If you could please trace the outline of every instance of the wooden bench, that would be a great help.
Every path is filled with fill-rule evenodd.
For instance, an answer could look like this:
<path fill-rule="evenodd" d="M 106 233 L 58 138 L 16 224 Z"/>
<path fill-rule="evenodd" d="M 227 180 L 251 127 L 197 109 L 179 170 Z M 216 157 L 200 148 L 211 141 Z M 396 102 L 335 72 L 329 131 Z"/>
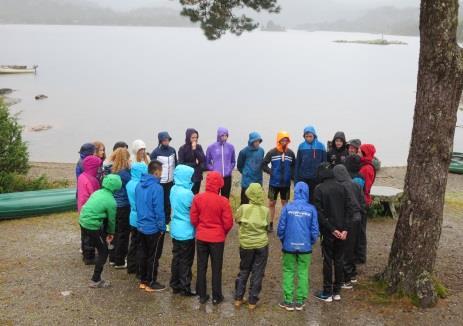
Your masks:
<path fill-rule="evenodd" d="M 391 187 L 383 186 L 373 186 L 371 189 L 370 194 L 373 200 L 379 202 L 385 206 L 389 208 L 393 218 L 397 218 L 398 216 L 397 212 L 395 208 L 394 203 L 398 202 L 399 199 L 403 193 L 404 190 Z"/>

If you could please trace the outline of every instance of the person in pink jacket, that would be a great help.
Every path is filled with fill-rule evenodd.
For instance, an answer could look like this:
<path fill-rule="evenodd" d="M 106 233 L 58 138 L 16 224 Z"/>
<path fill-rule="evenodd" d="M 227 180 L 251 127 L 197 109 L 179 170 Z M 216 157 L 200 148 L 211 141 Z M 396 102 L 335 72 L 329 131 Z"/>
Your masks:
<path fill-rule="evenodd" d="M 92 155 L 85 158 L 82 163 L 84 172 L 78 177 L 77 186 L 77 208 L 79 213 L 83 206 L 87 201 L 91 194 L 100 188 L 100 184 L 97 177 L 99 169 L 101 165 L 101 159 L 94 155 Z"/>

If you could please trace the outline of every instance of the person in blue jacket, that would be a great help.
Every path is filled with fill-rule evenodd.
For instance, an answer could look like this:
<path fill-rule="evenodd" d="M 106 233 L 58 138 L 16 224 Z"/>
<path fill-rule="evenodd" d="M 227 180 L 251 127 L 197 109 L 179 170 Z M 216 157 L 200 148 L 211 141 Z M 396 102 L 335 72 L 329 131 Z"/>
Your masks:
<path fill-rule="evenodd" d="M 303 310 L 304 305 L 309 293 L 309 272 L 311 261 L 312 247 L 317 241 L 319 234 L 319 229 L 317 211 L 315 207 L 308 203 L 309 189 L 307 185 L 303 182 L 299 182 L 295 184 L 294 193 L 294 200 L 290 203 L 283 207 L 278 225 L 277 234 L 282 243 L 283 259 L 283 286 L 284 300 L 278 305 L 288 311 L 299 310 Z M 298 284 L 296 291 L 296 300 L 294 304 L 294 282 L 297 274 Z"/>
<path fill-rule="evenodd" d="M 315 128 L 312 126 L 308 126 L 304 128 L 303 136 L 305 140 L 299 145 L 296 157 L 295 182 L 304 181 L 309 187 L 309 202 L 313 204 L 313 196 L 315 187 L 318 183 L 317 178 L 317 170 L 320 164 L 327 161 L 327 154 L 325 145 L 319 140 Z"/>
<path fill-rule="evenodd" d="M 175 294 L 179 294 L 183 296 L 194 296 L 197 294 L 191 291 L 192 269 L 195 253 L 195 230 L 190 220 L 190 210 L 194 196 L 192 190 L 193 183 L 192 178 L 195 170 L 191 167 L 186 165 L 178 165 L 174 171 L 174 185 L 170 194 L 170 199 L 173 212 L 170 233 L 173 245 L 172 252 L 172 258 L 170 286 Z"/>
<path fill-rule="evenodd" d="M 140 280 L 139 288 L 149 292 L 159 292 L 164 290 L 165 286 L 157 282 L 159 260 L 161 256 L 165 231 L 166 231 L 166 222 L 164 208 L 164 191 L 160 184 L 160 180 L 162 173 L 162 162 L 153 159 L 148 166 L 148 173 L 142 175 L 141 179 L 135 190 L 135 201 L 137 213 L 137 226 L 139 234 L 139 256 Z"/>
<path fill-rule="evenodd" d="M 237 163 L 237 168 L 242 175 L 241 182 L 241 205 L 249 203 L 249 198 L 244 194 L 251 183 L 258 183 L 262 185 L 263 181 L 263 175 L 262 164 L 264 156 L 264 150 L 260 146 L 262 139 L 259 133 L 255 132 L 252 132 L 249 134 L 248 145 L 239 152 Z"/>
<path fill-rule="evenodd" d="M 130 225 L 130 241 L 129 248 L 127 256 L 127 273 L 131 274 L 135 274 L 135 272 L 137 276 L 140 276 L 137 260 L 137 253 L 139 242 L 139 237 L 137 227 L 137 215 L 135 197 L 135 190 L 140 180 L 142 175 L 147 173 L 148 169 L 146 163 L 142 162 L 136 162 L 132 163 L 131 170 L 131 180 L 127 183 L 126 188 L 127 194 L 129 201 L 131 210 L 130 211 L 129 221 Z"/>

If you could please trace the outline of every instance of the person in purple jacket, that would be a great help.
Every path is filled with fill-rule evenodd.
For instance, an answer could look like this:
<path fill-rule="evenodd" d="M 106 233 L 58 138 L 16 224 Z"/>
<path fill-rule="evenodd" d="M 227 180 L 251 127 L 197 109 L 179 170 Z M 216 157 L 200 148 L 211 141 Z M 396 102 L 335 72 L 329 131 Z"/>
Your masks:
<path fill-rule="evenodd" d="M 207 169 L 211 171 L 215 171 L 222 175 L 224 180 L 224 185 L 221 190 L 221 195 L 227 198 L 229 198 L 231 190 L 232 180 L 232 172 L 235 166 L 235 151 L 234 146 L 227 142 L 229 135 L 228 129 L 220 127 L 217 132 L 217 142 L 213 143 L 207 148 L 206 155 L 206 159 Z"/>

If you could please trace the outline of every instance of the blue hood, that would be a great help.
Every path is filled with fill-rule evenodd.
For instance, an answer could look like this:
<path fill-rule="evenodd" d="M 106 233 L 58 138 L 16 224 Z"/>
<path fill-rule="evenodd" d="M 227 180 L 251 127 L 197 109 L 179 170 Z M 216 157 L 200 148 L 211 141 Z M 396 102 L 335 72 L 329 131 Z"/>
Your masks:
<path fill-rule="evenodd" d="M 147 173 L 142 175 L 140 180 L 140 184 L 142 188 L 147 188 L 151 186 L 156 183 L 160 184 L 160 179 L 150 174 Z"/>
<path fill-rule="evenodd" d="M 81 159 L 87 158 L 86 157 L 94 154 L 96 149 L 96 147 L 94 144 L 90 143 L 86 143 L 82 145 L 79 152 Z"/>
<path fill-rule="evenodd" d="M 314 135 L 315 139 L 319 138 L 318 137 L 317 133 L 316 132 L 315 127 L 311 125 L 304 127 L 304 131 L 303 136 L 304 136 L 308 133 L 310 133 Z"/>
<path fill-rule="evenodd" d="M 172 140 L 172 139 L 167 131 L 163 131 L 158 133 L 158 140 L 160 145 L 162 141 L 166 139 Z"/>
<path fill-rule="evenodd" d="M 294 199 L 297 200 L 303 200 L 308 202 L 309 198 L 309 189 L 308 185 L 304 182 L 297 182 L 294 188 Z"/>
<path fill-rule="evenodd" d="M 193 184 L 192 181 L 192 177 L 194 173 L 194 169 L 192 167 L 185 165 L 179 165 L 175 168 L 174 173 L 174 182 L 176 186 L 179 186 L 190 190 L 191 189 Z"/>
<path fill-rule="evenodd" d="M 249 135 L 248 142 L 248 146 L 254 149 L 252 146 L 252 143 L 258 140 L 261 142 L 262 142 L 262 138 L 260 134 L 257 132 L 251 132 Z"/>
<path fill-rule="evenodd" d="M 136 162 L 132 164 L 131 169 L 131 180 L 136 181 L 140 181 L 142 175 L 147 173 L 147 165 L 144 163 L 140 162 Z"/>
<path fill-rule="evenodd" d="M 221 144 L 221 136 L 226 135 L 227 135 L 228 137 L 229 133 L 228 129 L 223 127 L 219 127 L 217 131 L 217 142 L 220 142 Z"/>

